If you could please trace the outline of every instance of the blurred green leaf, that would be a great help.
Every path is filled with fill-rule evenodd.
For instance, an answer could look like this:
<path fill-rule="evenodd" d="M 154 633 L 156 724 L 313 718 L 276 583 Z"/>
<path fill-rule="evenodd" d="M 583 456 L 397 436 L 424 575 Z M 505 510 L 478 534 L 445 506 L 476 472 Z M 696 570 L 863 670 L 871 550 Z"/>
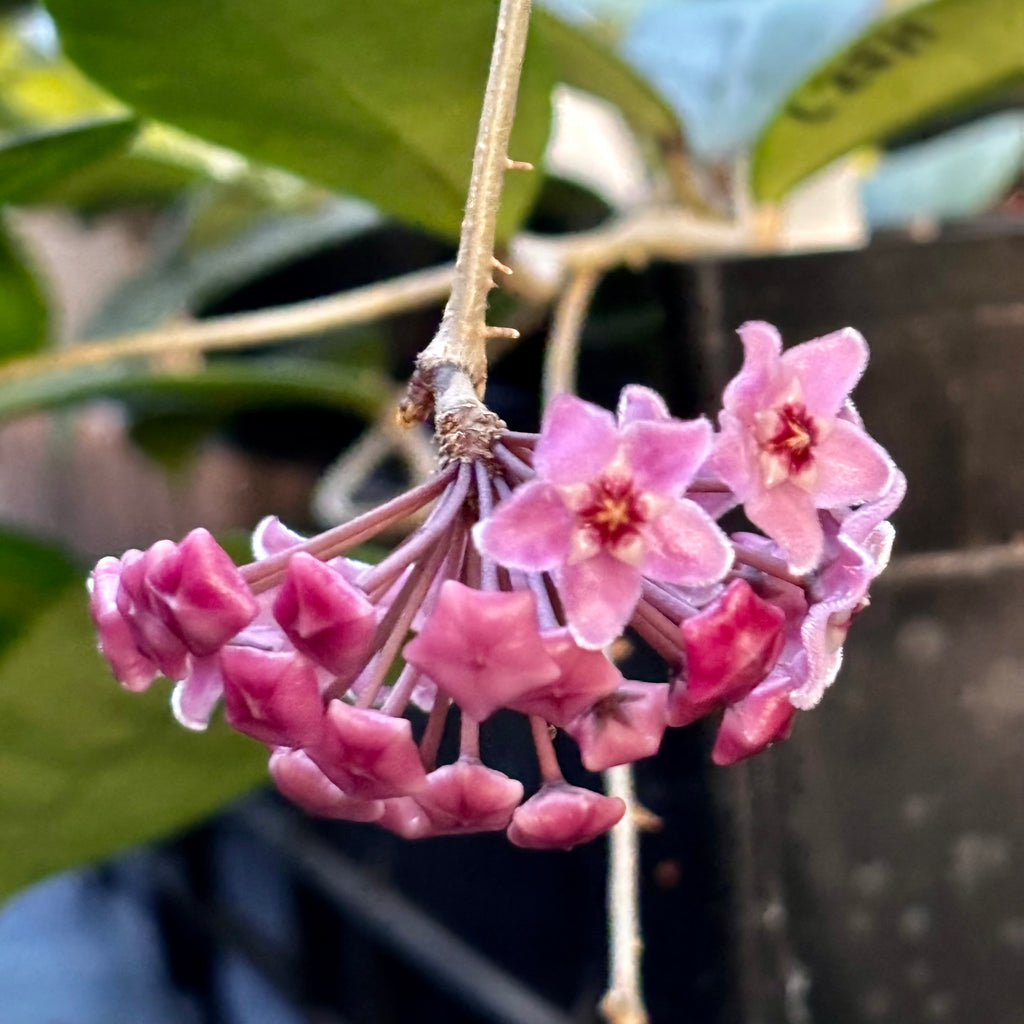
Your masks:
<path fill-rule="evenodd" d="M 137 359 L 49 370 L 0 383 L 0 420 L 42 408 L 56 408 L 93 398 L 129 396 L 146 402 L 146 409 L 155 414 L 165 411 L 184 412 L 191 404 L 198 413 L 224 412 L 250 405 L 285 406 L 308 404 L 344 409 L 371 418 L 393 396 L 393 387 L 381 373 L 368 368 L 341 367 L 317 361 L 267 357 L 255 359 L 214 360 L 193 372 L 166 372 L 140 366 Z"/>
<path fill-rule="evenodd" d="M 138 110 L 256 159 L 285 168 L 316 182 L 369 199 L 387 213 L 453 236 L 460 224 L 497 12 L 496 0 L 392 0 L 388 4 L 339 3 L 334 0 L 245 0 L 60 0 L 48 0 L 67 54 L 101 85 Z M 515 158 L 539 162 L 549 129 L 549 95 L 555 80 L 542 45 L 533 47 L 526 62 L 511 151 Z M 537 175 L 512 175 L 502 208 L 500 233 L 506 237 L 525 215 L 537 186 Z"/>
<path fill-rule="evenodd" d="M 0 226 L 0 361 L 34 352 L 43 347 L 47 342 L 49 319 L 46 301 L 34 277 L 23 261 L 20 253 L 6 231 Z"/>
<path fill-rule="evenodd" d="M 533 16 L 535 30 L 552 56 L 559 80 L 605 99 L 618 106 L 625 117 L 635 128 L 658 139 L 673 140 L 680 135 L 679 123 L 673 111 L 647 81 L 585 29 L 567 24 L 542 9 L 535 9 Z"/>
<path fill-rule="evenodd" d="M 355 237 L 380 223 L 379 214 L 366 204 L 351 200 L 333 202 L 309 213 L 267 215 L 229 241 L 191 254 L 179 252 L 128 280 L 89 323 L 88 335 L 97 337 L 114 336 L 144 329 L 183 312 L 198 313 L 203 307 L 249 281 L 315 251 Z"/>
<path fill-rule="evenodd" d="M 752 176 L 754 192 L 760 199 L 775 200 L 813 172 L 859 145 L 883 141 L 952 107 L 957 107 L 1017 78 L 1024 69 L 1024 5 L 1018 0 L 932 0 L 877 24 L 823 66 L 792 94 L 761 136 L 754 153 Z"/>
<path fill-rule="evenodd" d="M 0 881 L 0 899 L 45 874 L 109 855 L 126 846 L 150 840 L 196 821 L 265 778 L 265 756 L 260 746 L 218 724 L 202 735 L 180 728 L 170 715 L 166 687 L 156 682 L 154 691 L 141 695 L 126 694 L 117 686 L 97 652 L 84 589 L 80 583 L 67 589 L 34 620 L 27 634 L 11 646 L 0 664 Z"/>
<path fill-rule="evenodd" d="M 37 203 L 67 206 L 86 216 L 114 208 L 122 209 L 128 206 L 166 206 L 179 197 L 182 191 L 200 176 L 195 171 L 175 166 L 133 151 L 113 154 L 80 168 L 76 172 L 42 191 L 35 199 Z"/>
<path fill-rule="evenodd" d="M 69 585 L 80 580 L 81 572 L 62 552 L 52 546 L 9 530 L 0 530 L 0 654 L 25 631 L 31 617 Z"/>
<path fill-rule="evenodd" d="M 0 146 L 0 203 L 25 203 L 35 201 L 48 190 L 88 166 L 126 147 L 138 129 L 135 119 L 121 118 L 78 125 L 65 129 L 16 137 Z"/>

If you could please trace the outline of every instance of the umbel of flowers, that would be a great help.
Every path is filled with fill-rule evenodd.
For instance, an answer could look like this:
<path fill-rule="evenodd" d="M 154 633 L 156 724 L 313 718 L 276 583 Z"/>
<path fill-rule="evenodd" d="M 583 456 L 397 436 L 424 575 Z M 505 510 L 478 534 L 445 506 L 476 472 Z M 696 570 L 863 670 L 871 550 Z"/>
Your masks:
<path fill-rule="evenodd" d="M 282 793 L 313 814 L 376 823 L 408 838 L 502 829 L 520 847 L 569 848 L 605 832 L 624 814 L 622 801 L 565 782 L 552 744 L 552 729 L 563 730 L 577 742 L 585 768 L 596 771 L 652 755 L 666 730 L 715 713 L 721 717 L 711 758 L 723 765 L 748 757 L 788 734 L 796 711 L 814 706 L 837 674 L 848 628 L 886 562 L 894 533 L 887 519 L 902 498 L 905 481 L 883 449 L 868 436 L 847 396 L 868 362 L 865 340 L 850 328 L 783 351 L 774 327 L 751 322 L 740 329 L 746 358 L 724 393 L 717 432 L 707 420 L 674 420 L 656 392 L 634 385 L 623 390 L 616 415 L 566 394 L 551 403 L 538 436 L 494 428 L 483 450 L 449 460 L 432 479 L 363 516 L 307 539 L 270 517 L 253 535 L 254 561 L 238 569 L 206 530 L 99 561 L 91 577 L 91 604 L 102 652 L 126 689 L 142 691 L 160 674 L 176 680 L 171 706 L 182 725 L 202 730 L 221 700 L 227 722 L 269 748 L 269 772 Z M 480 729 L 502 707 L 528 716 L 542 785 L 524 801 L 524 785 L 480 761 Z M 664 682 L 628 680 L 604 652 L 627 630 L 665 660 Z M 345 557 L 352 548 L 429 507 L 424 523 L 377 565 Z M 454 763 L 437 764 L 442 731 L 455 708 L 459 713 L 460 751 Z M 757 532 L 724 533 L 716 520 L 738 505 Z"/>

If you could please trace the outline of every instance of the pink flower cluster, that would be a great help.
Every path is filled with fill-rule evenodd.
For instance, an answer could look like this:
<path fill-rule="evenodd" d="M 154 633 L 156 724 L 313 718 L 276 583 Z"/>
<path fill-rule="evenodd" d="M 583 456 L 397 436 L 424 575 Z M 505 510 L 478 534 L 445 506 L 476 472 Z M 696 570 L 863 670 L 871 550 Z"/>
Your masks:
<path fill-rule="evenodd" d="M 430 481 L 350 522 L 307 540 L 268 518 L 253 535 L 254 561 L 238 569 L 206 530 L 100 561 L 91 578 L 91 603 L 103 653 L 125 688 L 143 691 L 159 673 L 177 681 L 171 706 L 183 725 L 203 729 L 221 699 L 228 723 L 270 748 L 269 770 L 280 791 L 313 814 L 378 823 L 408 838 L 505 829 L 511 842 L 529 848 L 569 848 L 607 831 L 625 812 L 621 801 L 565 782 L 551 734 L 561 729 L 577 743 L 584 766 L 593 772 L 654 754 L 666 729 L 722 712 L 712 757 L 719 764 L 735 763 L 787 735 L 796 710 L 813 706 L 838 672 L 846 632 L 887 560 L 893 534 L 887 519 L 902 499 L 905 480 L 866 432 L 847 396 L 866 365 L 867 345 L 850 328 L 784 351 L 775 329 L 756 322 L 741 327 L 745 364 L 726 390 L 717 433 L 707 420 L 674 420 L 657 394 L 637 385 L 623 390 L 617 415 L 566 394 L 552 401 L 539 435 L 503 432 L 484 459 L 449 464 Z M 541 788 L 524 801 L 524 785 L 480 761 L 480 726 L 500 708 L 528 716 L 540 772 Z M 665 682 L 629 681 L 605 652 L 629 629 L 667 663 Z M 352 560 L 345 553 L 391 526 L 429 508 L 420 527 L 375 566 Z M 459 709 L 460 752 L 453 764 L 437 764 L 442 733 L 453 706 Z M 738 504 L 759 533 L 724 534 L 716 520 Z"/>

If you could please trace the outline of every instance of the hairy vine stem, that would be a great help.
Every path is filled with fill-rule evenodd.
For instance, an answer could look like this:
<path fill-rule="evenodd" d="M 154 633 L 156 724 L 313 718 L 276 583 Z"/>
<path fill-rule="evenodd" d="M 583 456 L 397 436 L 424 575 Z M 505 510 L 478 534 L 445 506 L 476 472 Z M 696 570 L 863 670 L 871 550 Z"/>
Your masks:
<path fill-rule="evenodd" d="M 495 269 L 508 271 L 495 260 L 493 251 L 498 211 L 506 170 L 517 165 L 508 156 L 508 144 L 514 117 L 531 10 L 531 0 L 502 0 L 477 139 L 451 294 L 437 334 L 417 360 L 417 366 L 399 414 L 404 423 L 426 419 L 433 413 L 443 459 L 484 455 L 473 442 L 475 438 L 490 447 L 488 436 L 500 428 L 497 419 L 481 404 L 487 377 L 486 341 L 489 336 L 516 336 L 514 331 L 486 326 L 487 295 L 494 285 L 492 274 Z M 460 447 L 468 437 L 470 448 L 464 452 Z"/>

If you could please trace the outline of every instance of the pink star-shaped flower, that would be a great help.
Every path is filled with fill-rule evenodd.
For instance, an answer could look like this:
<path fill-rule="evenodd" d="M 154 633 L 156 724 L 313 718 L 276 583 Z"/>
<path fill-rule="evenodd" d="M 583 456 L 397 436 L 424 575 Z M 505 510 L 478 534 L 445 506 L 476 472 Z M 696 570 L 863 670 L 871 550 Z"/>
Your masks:
<path fill-rule="evenodd" d="M 517 846 L 532 849 L 569 849 L 593 839 L 612 828 L 625 814 L 625 803 L 619 797 L 609 797 L 560 781 L 544 784 L 538 792 L 515 810 L 507 834 L 510 841 Z"/>
<path fill-rule="evenodd" d="M 349 682 L 365 662 L 372 645 L 377 624 L 376 613 L 368 598 L 338 571 L 309 554 L 300 552 L 290 559 L 285 577 L 273 602 L 273 615 L 297 650 L 327 669 L 344 682 Z"/>
<path fill-rule="evenodd" d="M 428 787 L 414 798 L 421 807 L 438 834 L 459 834 L 503 830 L 508 826 L 514 810 L 523 799 L 523 785 L 503 773 L 487 767 L 474 758 L 462 757 L 456 762 L 437 769 L 428 775 Z"/>
<path fill-rule="evenodd" d="M 316 742 L 323 727 L 324 709 L 313 664 L 296 652 L 270 652 L 247 647 L 228 646 L 221 654 L 226 718 L 233 727 L 269 745 L 285 747 L 302 747 Z"/>
<path fill-rule="evenodd" d="M 403 654 L 406 660 L 428 676 L 472 718 L 481 721 L 518 698 L 558 679 L 561 669 L 545 648 L 538 630 L 535 598 L 531 592 L 481 592 L 449 579 L 441 587 L 437 602 L 420 633 L 405 646 Z"/>
<path fill-rule="evenodd" d="M 381 799 L 415 794 L 426 788 L 427 780 L 408 719 L 392 717 L 376 710 L 354 707 L 340 700 L 332 700 L 328 707 L 323 730 L 318 741 L 306 749 L 310 756 L 331 782 L 349 795 L 370 799 Z"/>
<path fill-rule="evenodd" d="M 146 690 L 159 672 L 158 666 L 138 648 L 131 629 L 117 605 L 117 595 L 122 569 L 121 560 L 106 556 L 98 562 L 89 579 L 90 612 L 98 633 L 99 649 L 110 665 L 116 679 L 128 690 L 138 692 Z"/>
<path fill-rule="evenodd" d="M 824 538 L 816 510 L 863 503 L 879 497 L 890 488 L 894 467 L 886 452 L 864 432 L 857 417 L 848 412 L 848 395 L 867 365 L 867 345 L 858 331 L 848 328 L 796 346 L 783 353 L 779 333 L 769 324 L 751 321 L 738 330 L 746 351 L 743 367 L 724 392 L 719 432 L 708 464 L 735 493 L 750 520 L 781 546 L 794 572 L 805 573 L 815 567 L 822 558 Z"/>
<path fill-rule="evenodd" d="M 596 772 L 651 756 L 658 751 L 666 726 L 668 684 L 626 680 L 615 693 L 603 699 L 575 719 L 566 730 L 579 745 L 583 765 L 587 770 Z"/>
<path fill-rule="evenodd" d="M 792 680 L 785 670 L 777 668 L 770 676 L 740 701 L 727 708 L 722 720 L 711 755 L 714 763 L 724 766 L 744 759 L 763 750 L 777 740 L 788 738 L 796 711 L 790 699 Z"/>
<path fill-rule="evenodd" d="M 153 594 L 147 580 L 147 569 L 155 559 L 176 558 L 176 545 L 168 540 L 158 542 L 145 552 L 134 549 L 125 552 L 120 561 L 120 572 L 115 603 L 140 653 L 155 664 L 161 673 L 171 679 L 182 679 L 188 674 L 191 663 L 189 651 L 178 635 L 169 628 L 156 606 Z"/>
<path fill-rule="evenodd" d="M 643 576 L 687 586 L 701 586 L 720 579 L 731 565 L 732 552 L 723 534 L 704 510 L 682 496 L 710 448 L 711 430 L 706 420 L 683 422 L 669 418 L 658 395 L 633 387 L 620 403 L 618 423 L 608 411 L 569 395 L 558 395 L 547 410 L 534 455 L 536 479 L 521 486 L 473 531 L 479 549 L 502 564 L 531 572 L 552 571 L 570 631 L 580 645 L 593 649 L 603 648 L 622 632 L 637 605 Z"/>
<path fill-rule="evenodd" d="M 685 654 L 685 678 L 675 685 L 669 701 L 669 724 L 676 726 L 689 724 L 716 708 L 740 699 L 764 679 L 782 651 L 785 616 L 783 610 L 757 596 L 745 580 L 735 580 L 713 601 L 694 616 L 681 622 L 681 631 Z"/>
<path fill-rule="evenodd" d="M 278 790 L 285 796 L 309 813 L 321 817 L 363 822 L 371 822 L 379 820 L 385 812 L 384 802 L 349 796 L 332 783 L 303 750 L 280 747 L 272 752 L 269 762 L 269 771 Z"/>
<path fill-rule="evenodd" d="M 582 648 L 575 642 L 567 628 L 560 628 L 542 633 L 542 641 L 547 652 L 554 660 L 560 671 L 555 680 L 510 701 L 509 707 L 524 714 L 540 716 L 553 725 L 564 727 L 573 719 L 600 699 L 616 691 L 623 681 L 622 674 L 602 652 Z"/>
<path fill-rule="evenodd" d="M 165 541 L 155 545 L 145 554 L 146 580 L 153 606 L 171 631 L 179 637 L 192 654 L 203 657 L 212 655 L 255 618 L 258 610 L 257 602 L 230 557 L 207 530 L 197 527 L 177 545 Z"/>

